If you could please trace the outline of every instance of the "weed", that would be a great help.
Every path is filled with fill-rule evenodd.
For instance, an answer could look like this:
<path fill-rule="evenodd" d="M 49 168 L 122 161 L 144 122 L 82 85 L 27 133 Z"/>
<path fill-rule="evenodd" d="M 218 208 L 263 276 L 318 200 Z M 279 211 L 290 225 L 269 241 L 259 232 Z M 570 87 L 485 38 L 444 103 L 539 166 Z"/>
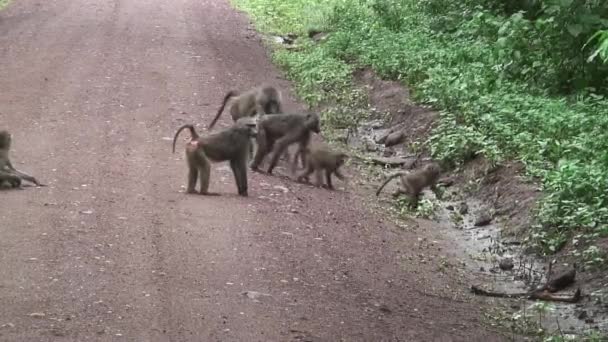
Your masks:
<path fill-rule="evenodd" d="M 236 4 L 250 13 L 260 29 L 267 32 L 296 33 L 302 36 L 302 48 L 297 51 L 277 50 L 275 59 L 295 82 L 298 94 L 311 105 L 330 104 L 336 109 L 323 113 L 324 124 L 337 127 L 351 127 L 361 120 L 367 110 L 355 110 L 367 99 L 353 91 L 352 74 L 355 67 L 369 66 L 381 77 L 403 81 L 415 90 L 414 98 L 443 111 L 429 141 L 432 155 L 453 165 L 459 165 L 481 154 L 494 165 L 508 159 L 522 161 L 530 177 L 539 180 L 546 195 L 538 204 L 532 240 L 548 254 L 557 251 L 575 234 L 584 234 L 590 238 L 608 235 L 608 101 L 608 65 L 602 62 L 608 55 L 608 7 L 598 0 L 564 1 L 543 0 L 514 2 L 481 0 L 450 1 L 446 0 L 234 0 Z M 306 37 L 310 31 L 330 32 L 322 43 L 316 43 Z"/>

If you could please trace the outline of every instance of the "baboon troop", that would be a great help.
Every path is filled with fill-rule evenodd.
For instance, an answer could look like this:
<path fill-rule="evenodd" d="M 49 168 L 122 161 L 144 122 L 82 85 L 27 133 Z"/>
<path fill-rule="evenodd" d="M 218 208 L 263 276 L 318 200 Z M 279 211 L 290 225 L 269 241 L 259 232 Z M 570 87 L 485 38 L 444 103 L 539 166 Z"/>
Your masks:
<path fill-rule="evenodd" d="M 173 152 L 174 154 L 178 136 L 184 130 L 189 130 L 190 137 L 184 148 L 187 170 L 187 193 L 214 196 L 220 195 L 209 190 L 212 163 L 228 162 L 236 184 L 238 196 L 248 197 L 248 168 L 261 173 L 260 167 L 266 156 L 270 155 L 266 171 L 270 176 L 278 163 L 280 156 L 286 155 L 291 164 L 291 173 L 298 182 L 309 181 L 309 176 L 315 172 L 316 186 L 334 190 L 332 175 L 346 182 L 340 170 L 349 157 L 346 153 L 333 150 L 324 144 L 311 142 L 312 135 L 321 133 L 321 125 L 319 115 L 315 113 L 284 112 L 281 91 L 270 85 L 264 84 L 239 94 L 233 90 L 226 94 L 217 113 L 207 129 L 212 129 L 230 100 L 229 110 L 233 121 L 231 126 L 216 132 L 210 132 L 199 136 L 193 124 L 186 124 L 178 128 L 173 137 Z M 424 188 L 429 187 L 434 190 L 440 174 L 439 164 L 432 163 L 412 172 L 398 172 L 388 177 L 377 190 L 377 196 L 391 179 L 400 177 L 400 186 L 393 196 L 406 195 L 416 204 L 420 193 Z M 22 182 L 26 181 L 38 186 L 45 186 L 32 176 L 14 168 L 9 158 L 11 143 L 11 134 L 3 129 L 0 133 L 0 189 L 22 189 Z M 288 151 L 291 145 L 296 145 L 296 152 L 291 162 Z M 302 172 L 296 172 L 300 161 L 303 168 Z M 257 148 L 254 155 L 252 154 L 254 141 Z M 198 182 L 199 190 L 195 190 Z"/>

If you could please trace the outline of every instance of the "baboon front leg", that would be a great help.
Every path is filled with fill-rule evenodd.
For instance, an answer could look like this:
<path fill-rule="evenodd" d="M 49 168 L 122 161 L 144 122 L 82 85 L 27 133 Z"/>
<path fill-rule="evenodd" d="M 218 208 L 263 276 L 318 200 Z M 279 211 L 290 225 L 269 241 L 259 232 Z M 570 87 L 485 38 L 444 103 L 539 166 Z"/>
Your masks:
<path fill-rule="evenodd" d="M 331 180 L 331 176 L 332 172 L 330 170 L 326 169 L 325 171 L 327 186 L 328 189 L 334 189 Z"/>
<path fill-rule="evenodd" d="M 237 188 L 239 196 L 248 197 L 247 172 L 247 167 L 245 162 L 245 158 L 242 158 L 242 160 L 230 160 L 230 166 L 234 175 Z"/>
<path fill-rule="evenodd" d="M 46 185 L 40 183 L 36 178 L 30 175 L 18 170 L 14 167 L 10 161 L 7 161 L 6 165 L 8 166 L 9 170 L 11 170 L 13 174 L 19 177 L 20 178 L 30 182 L 38 186 L 44 186 Z"/>
<path fill-rule="evenodd" d="M 316 170 L 315 173 L 316 182 L 315 183 L 317 187 L 322 187 L 323 185 L 321 170 Z"/>
<path fill-rule="evenodd" d="M 310 139 L 306 139 L 305 142 L 300 142 L 298 149 L 302 165 L 306 165 L 307 157 L 305 152 L 308 147 L 308 140 Z"/>
<path fill-rule="evenodd" d="M 306 179 L 308 182 L 308 178 L 310 174 L 314 171 L 314 169 L 312 165 L 308 165 L 305 170 L 300 173 L 297 177 L 297 181 L 301 181 L 302 179 Z"/>
<path fill-rule="evenodd" d="M 341 180 L 344 181 L 345 177 L 342 175 L 338 169 L 337 168 L 334 172 L 334 173 L 336 176 L 337 177 Z"/>
<path fill-rule="evenodd" d="M 196 192 L 195 188 L 198 177 L 198 168 L 192 165 L 189 165 L 187 192 L 187 193 L 191 194 L 196 193 Z"/>

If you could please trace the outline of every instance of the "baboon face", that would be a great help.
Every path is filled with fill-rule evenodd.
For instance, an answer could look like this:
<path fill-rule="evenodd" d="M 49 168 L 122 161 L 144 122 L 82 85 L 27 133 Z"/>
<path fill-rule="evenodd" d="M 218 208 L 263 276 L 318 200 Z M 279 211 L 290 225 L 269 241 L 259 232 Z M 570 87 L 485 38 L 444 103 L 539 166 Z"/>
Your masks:
<path fill-rule="evenodd" d="M 242 118 L 238 119 L 236 124 L 239 130 L 245 132 L 245 134 L 251 137 L 256 137 L 258 132 L 257 131 L 257 117 L 244 117 L 246 118 Z"/>
<path fill-rule="evenodd" d="M 439 176 L 441 172 L 440 166 L 439 165 L 435 163 L 430 163 L 432 164 L 428 164 L 425 168 L 426 173 L 432 176 L 432 178 L 435 178 Z"/>
<path fill-rule="evenodd" d="M 338 167 L 343 165 L 346 161 L 348 158 L 347 154 L 341 153 L 337 156 L 337 165 Z"/>

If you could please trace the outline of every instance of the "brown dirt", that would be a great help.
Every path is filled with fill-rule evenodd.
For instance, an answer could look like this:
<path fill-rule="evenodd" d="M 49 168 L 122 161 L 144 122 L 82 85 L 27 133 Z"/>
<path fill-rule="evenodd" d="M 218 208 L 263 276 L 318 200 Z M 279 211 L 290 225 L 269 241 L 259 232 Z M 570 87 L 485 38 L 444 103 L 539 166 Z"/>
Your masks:
<path fill-rule="evenodd" d="M 541 194 L 539 187 L 526 179 L 524 173 L 524 166 L 517 162 L 507 162 L 491 171 L 488 162 L 482 157 L 478 157 L 450 174 L 446 175 L 458 188 L 470 182 L 481 180 L 479 188 L 468 189 L 470 195 L 490 204 L 505 223 L 503 233 L 522 237 L 529 227 L 532 217 L 532 211 Z M 403 128 L 407 132 L 405 142 L 393 148 L 406 150 L 405 155 L 411 154 L 408 150 L 410 143 L 424 141 L 429 137 L 432 128 L 438 118 L 438 113 L 432 109 L 414 103 L 411 99 L 410 90 L 399 82 L 381 79 L 372 71 L 368 69 L 362 69 L 355 72 L 354 76 L 358 84 L 367 90 L 371 106 L 381 113 L 388 113 L 389 119 L 386 126 L 394 130 Z"/>
<path fill-rule="evenodd" d="M 0 340 L 5 341 L 374 341 L 498 341 L 504 339 L 480 324 L 481 301 L 468 295 L 457 271 L 440 271 L 437 260 L 446 244 L 428 223 L 417 230 L 404 231 L 371 212 L 363 197 L 349 190 L 332 192 L 294 183 L 284 177 L 250 174 L 250 199 L 236 197 L 232 176 L 225 164 L 214 167 L 211 189 L 223 193 L 221 197 L 186 196 L 181 190 L 186 172 L 182 154 L 171 155 L 169 138 L 182 123 L 208 123 L 222 95 L 231 88 L 244 89 L 266 80 L 288 89 L 243 15 L 234 12 L 226 1 L 160 0 L 67 1 L 19 0 L 0 13 L 0 120 L 14 135 L 13 160 L 50 186 L 1 193 L 0 231 Z M 243 295 L 246 290 L 269 294 L 253 299 Z M 289 108 L 300 107 L 289 97 Z"/>

